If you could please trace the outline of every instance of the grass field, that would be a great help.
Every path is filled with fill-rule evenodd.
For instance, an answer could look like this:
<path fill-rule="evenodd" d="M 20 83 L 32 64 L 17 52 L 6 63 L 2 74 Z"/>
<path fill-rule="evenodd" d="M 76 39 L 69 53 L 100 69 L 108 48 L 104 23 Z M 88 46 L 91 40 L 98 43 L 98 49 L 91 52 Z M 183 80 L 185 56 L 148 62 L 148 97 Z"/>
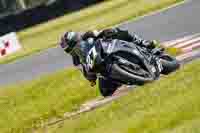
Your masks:
<path fill-rule="evenodd" d="M 200 110 L 199 84 L 200 76 L 200 67 L 199 69 L 200 62 L 199 61 L 186 66 L 181 70 L 167 77 L 148 85 L 139 88 L 131 93 L 127 96 L 113 103 L 95 111 L 81 116 L 80 118 L 73 119 L 66 121 L 62 128 L 53 127 L 49 128 L 49 132 L 53 132 L 55 130 L 59 130 L 55 132 L 63 132 L 68 131 L 71 133 L 76 132 L 101 132 L 106 129 L 110 132 L 118 132 L 149 131 L 160 131 L 161 129 L 170 131 L 177 126 L 181 128 L 183 123 L 189 122 L 188 126 L 192 128 L 198 117 Z M 60 118 L 65 112 L 69 112 L 77 110 L 79 106 L 89 100 L 99 97 L 100 95 L 96 88 L 91 88 L 88 83 L 80 74 L 81 73 L 73 69 L 61 71 L 55 74 L 46 76 L 36 80 L 11 86 L 8 88 L 0 88 L 0 104 L 1 108 L 0 113 L 0 129 L 1 133 L 14 132 L 29 132 L 31 129 L 40 127 L 41 124 L 53 118 Z M 189 120 L 193 121 L 191 124 Z"/>
<path fill-rule="evenodd" d="M 57 45 L 59 38 L 65 31 L 70 29 L 78 31 L 83 31 L 91 29 L 100 29 L 120 23 L 127 20 L 137 18 L 135 17 L 141 16 L 152 11 L 166 7 L 175 3 L 183 1 L 184 0 L 127 0 L 107 0 L 102 3 L 74 13 L 66 15 L 57 19 L 36 26 L 22 31 L 17 33 L 22 44 L 23 49 L 15 54 L 7 56 L 7 57 L 0 60 L 0 64 L 10 62 L 17 59 L 40 51 Z"/>
<path fill-rule="evenodd" d="M 14 85 L 7 88 L 1 88 L 0 91 L 0 132 L 3 133 L 11 132 L 14 133 L 18 132 L 22 133 L 23 132 L 27 133 L 30 129 L 36 127 L 46 120 L 53 117 L 57 117 L 61 116 L 65 112 L 70 112 L 78 109 L 81 104 L 87 100 L 93 99 L 95 97 L 100 96 L 96 88 L 91 88 L 88 83 L 80 74 L 81 73 L 73 69 L 67 71 L 65 70 L 52 75 L 49 75 L 44 77 L 27 83 L 23 83 Z"/>
<path fill-rule="evenodd" d="M 41 133 L 45 131 L 49 133 L 67 133 L 65 132 L 74 133 L 100 133 L 104 132 L 111 133 L 199 133 L 200 131 L 199 125 L 200 119 L 200 92 L 199 88 L 200 74 L 200 68 L 198 67 L 200 64 L 200 60 L 186 66 L 180 71 L 158 81 L 136 89 L 126 96 L 110 104 L 91 112 L 87 113 L 75 118 L 68 120 L 61 124 L 49 127 L 50 128 L 40 129 L 37 133 Z"/>

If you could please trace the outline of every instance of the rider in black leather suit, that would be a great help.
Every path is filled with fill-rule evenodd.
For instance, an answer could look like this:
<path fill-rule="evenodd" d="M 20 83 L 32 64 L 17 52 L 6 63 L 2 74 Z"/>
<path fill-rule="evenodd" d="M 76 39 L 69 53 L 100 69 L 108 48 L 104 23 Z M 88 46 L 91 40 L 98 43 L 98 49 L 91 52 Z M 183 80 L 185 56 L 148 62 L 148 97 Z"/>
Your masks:
<path fill-rule="evenodd" d="M 96 84 L 96 80 L 97 78 L 96 73 L 92 70 L 90 70 L 87 66 L 86 58 L 87 54 L 95 42 L 99 39 L 117 39 L 135 43 L 137 45 L 151 49 L 155 48 L 155 44 L 154 41 L 151 41 L 145 40 L 141 38 L 134 34 L 130 34 L 128 31 L 119 29 L 120 28 L 109 28 L 111 29 L 106 29 L 102 31 L 89 31 L 84 33 L 68 32 L 67 32 L 62 36 L 60 44 L 63 49 L 68 53 L 72 55 L 73 64 L 76 66 L 81 66 L 83 74 L 84 74 L 85 78 L 91 82 L 91 86 L 93 86 Z M 121 86 L 121 84 L 117 82 L 115 82 L 110 79 L 99 78 L 99 87 L 101 91 L 107 91 L 105 92 L 100 92 L 105 96 L 112 95 L 117 88 Z M 73 45 L 74 49 L 68 46 Z M 74 43 L 69 44 L 70 41 Z"/>

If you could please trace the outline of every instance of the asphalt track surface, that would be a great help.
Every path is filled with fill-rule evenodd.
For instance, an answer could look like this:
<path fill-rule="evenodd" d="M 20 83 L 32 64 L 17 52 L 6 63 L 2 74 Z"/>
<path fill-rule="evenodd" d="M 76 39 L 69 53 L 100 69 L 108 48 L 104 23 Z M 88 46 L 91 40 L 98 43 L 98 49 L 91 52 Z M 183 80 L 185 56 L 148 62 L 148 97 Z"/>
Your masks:
<path fill-rule="evenodd" d="M 120 27 L 124 29 L 128 29 L 130 31 L 138 34 L 147 39 L 156 39 L 162 41 L 166 41 L 185 36 L 197 33 L 200 33 L 200 0 L 187 0 L 185 3 L 167 10 L 145 17 L 133 22 L 132 21 L 122 24 Z M 34 79 L 42 75 L 49 74 L 68 67 L 72 66 L 71 58 L 64 53 L 61 48 L 55 47 L 57 48 L 51 48 L 39 53 L 18 60 L 11 63 L 7 64 L 0 65 L 0 86 L 5 86 L 7 85 Z"/>

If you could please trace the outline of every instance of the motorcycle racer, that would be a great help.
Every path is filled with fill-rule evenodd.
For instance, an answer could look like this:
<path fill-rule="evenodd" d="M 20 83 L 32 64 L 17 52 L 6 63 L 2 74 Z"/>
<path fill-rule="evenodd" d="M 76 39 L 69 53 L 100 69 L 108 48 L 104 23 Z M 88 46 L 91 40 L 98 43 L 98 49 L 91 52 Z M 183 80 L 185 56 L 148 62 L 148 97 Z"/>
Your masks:
<path fill-rule="evenodd" d="M 90 81 L 91 85 L 92 86 L 96 85 L 96 82 L 97 76 L 94 70 L 92 70 L 89 66 L 89 61 L 87 60 L 87 56 L 89 52 L 92 48 L 94 44 L 94 43 L 98 43 L 98 39 L 103 39 L 107 40 L 112 39 L 124 40 L 122 41 L 132 42 L 137 45 L 143 47 L 147 47 L 145 48 L 151 49 L 155 48 L 155 41 L 151 41 L 147 40 L 141 38 L 135 34 L 130 33 L 126 30 L 122 30 L 118 28 L 111 28 L 100 31 L 96 31 L 96 30 L 92 31 L 88 31 L 84 33 L 75 32 L 71 31 L 64 33 L 64 34 L 61 38 L 60 45 L 64 50 L 64 51 L 72 56 L 73 64 L 77 67 L 81 68 L 81 72 L 82 71 L 85 78 Z M 99 78 L 99 87 L 102 95 L 104 96 L 108 96 L 113 94 L 116 89 L 122 85 L 123 84 L 110 80 L 112 79 L 104 78 Z"/>

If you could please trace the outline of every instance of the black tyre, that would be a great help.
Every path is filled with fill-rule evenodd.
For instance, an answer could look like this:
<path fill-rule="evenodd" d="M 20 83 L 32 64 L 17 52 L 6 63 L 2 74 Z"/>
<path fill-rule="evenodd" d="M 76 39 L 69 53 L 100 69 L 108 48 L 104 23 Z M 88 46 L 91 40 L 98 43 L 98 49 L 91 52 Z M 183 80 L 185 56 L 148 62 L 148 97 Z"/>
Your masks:
<path fill-rule="evenodd" d="M 180 64 L 178 60 L 175 60 L 177 59 L 166 54 L 164 55 L 163 55 L 160 57 L 163 68 L 162 72 L 161 73 L 165 75 L 171 74 L 170 73 L 175 71 L 180 68 Z"/>

